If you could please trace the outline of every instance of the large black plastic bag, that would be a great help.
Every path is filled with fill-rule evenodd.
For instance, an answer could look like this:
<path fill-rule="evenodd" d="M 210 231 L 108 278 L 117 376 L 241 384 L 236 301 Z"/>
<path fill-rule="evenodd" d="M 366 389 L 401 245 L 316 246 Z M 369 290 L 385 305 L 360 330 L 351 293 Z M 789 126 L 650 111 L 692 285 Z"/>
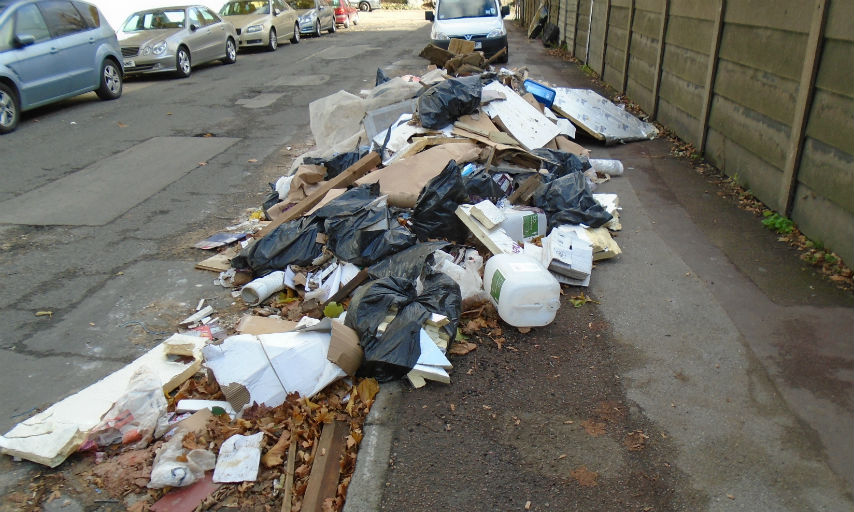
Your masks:
<path fill-rule="evenodd" d="M 494 203 L 505 196 L 500 186 L 493 178 L 491 173 L 485 171 L 481 171 L 463 177 L 464 184 L 468 198 L 468 202 L 474 204 L 486 199 L 490 200 Z"/>
<path fill-rule="evenodd" d="M 366 270 L 372 279 L 378 279 L 393 276 L 413 281 L 423 274 L 425 267 L 432 264 L 431 257 L 436 251 L 444 249 L 451 244 L 443 241 L 419 243 L 383 259 Z"/>
<path fill-rule="evenodd" d="M 356 376 L 374 377 L 382 383 L 403 377 L 414 367 L 420 355 L 420 330 L 425 321 L 435 312 L 453 319 L 453 333 L 456 334 L 456 323 L 461 313 L 461 297 L 458 285 L 446 275 L 439 273 L 428 277 L 422 294 L 418 296 L 414 281 L 395 277 L 385 278 L 368 283 L 357 290 L 352 300 L 344 323 L 358 333 L 365 358 Z M 377 331 L 391 313 L 395 316 L 380 335 Z"/>
<path fill-rule="evenodd" d="M 416 243 L 416 236 L 400 225 L 392 222 L 388 208 L 384 205 L 371 204 L 351 214 L 328 218 L 323 225 L 328 236 L 327 247 L 340 259 L 362 266 L 371 265 L 383 257 L 400 251 Z"/>
<path fill-rule="evenodd" d="M 276 270 L 283 270 L 289 265 L 307 265 L 322 253 L 322 244 L 317 243 L 317 236 L 321 231 L 321 224 L 316 218 L 311 217 L 293 220 L 282 224 L 252 245 L 243 250 L 231 263 L 234 268 L 250 268 L 255 276 L 260 276 Z"/>
<path fill-rule="evenodd" d="M 417 101 L 417 110 L 423 127 L 430 129 L 439 129 L 455 121 L 463 115 L 474 113 L 479 107 L 481 101 L 482 87 L 481 78 L 477 75 L 468 77 L 446 80 L 429 88 Z"/>
<path fill-rule="evenodd" d="M 303 160 L 303 164 L 318 165 L 323 165 L 326 169 L 326 174 L 325 179 L 329 180 L 339 175 L 345 170 L 354 164 L 368 153 L 370 147 L 362 146 L 353 151 L 336 154 L 329 158 L 308 157 Z"/>
<path fill-rule="evenodd" d="M 553 180 L 575 172 L 582 172 L 590 168 L 591 166 L 586 158 L 582 159 L 572 153 L 544 148 L 539 148 L 532 151 L 533 154 L 543 160 L 542 167 L 548 170 L 551 174 L 544 176 L 545 183 Z"/>
<path fill-rule="evenodd" d="M 455 241 L 464 242 L 468 235 L 468 230 L 455 214 L 455 210 L 461 203 L 465 203 L 468 198 L 459 167 L 454 160 L 450 160 L 442 172 L 431 180 L 420 193 L 415 204 L 412 220 L 413 224 L 412 229 L 421 241 L 431 238 L 444 238 Z"/>
<path fill-rule="evenodd" d="M 595 200 L 588 187 L 584 174 L 580 172 L 573 172 L 544 185 L 537 189 L 533 197 L 533 205 L 544 209 L 548 217 L 549 230 L 561 224 L 584 224 L 591 227 L 599 227 L 611 220 L 612 216 Z"/>
<path fill-rule="evenodd" d="M 367 184 L 352 188 L 342 194 L 314 212 L 314 217 L 325 219 L 342 215 L 348 215 L 363 208 L 373 202 L 379 195 L 379 184 Z"/>

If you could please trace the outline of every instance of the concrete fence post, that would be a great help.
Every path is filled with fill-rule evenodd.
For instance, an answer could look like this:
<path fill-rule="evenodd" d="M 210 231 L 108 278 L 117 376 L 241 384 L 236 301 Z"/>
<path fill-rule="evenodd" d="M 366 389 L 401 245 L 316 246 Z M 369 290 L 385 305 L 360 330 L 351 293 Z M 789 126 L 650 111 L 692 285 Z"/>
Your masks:
<path fill-rule="evenodd" d="M 650 114 L 651 118 L 655 119 L 657 115 L 657 111 L 659 103 L 659 93 L 660 89 L 665 41 L 668 21 L 670 0 L 663 0 L 662 17 L 659 34 L 659 42 L 657 52 L 656 63 L 653 80 L 652 99 L 653 103 Z"/>
<path fill-rule="evenodd" d="M 624 57 L 622 67 L 622 73 L 620 91 L 624 94 L 626 93 L 628 77 L 628 69 L 630 58 L 630 54 L 632 38 L 632 32 L 635 2 L 636 1 L 632 0 L 630 1 L 626 33 L 626 42 L 624 50 Z"/>
<path fill-rule="evenodd" d="M 702 154 L 705 148 L 706 138 L 715 78 L 716 73 L 723 26 L 723 21 L 726 8 L 726 0 L 720 0 L 720 4 L 717 12 L 713 31 L 705 84 L 703 105 L 701 114 L 699 120 L 698 152 Z"/>

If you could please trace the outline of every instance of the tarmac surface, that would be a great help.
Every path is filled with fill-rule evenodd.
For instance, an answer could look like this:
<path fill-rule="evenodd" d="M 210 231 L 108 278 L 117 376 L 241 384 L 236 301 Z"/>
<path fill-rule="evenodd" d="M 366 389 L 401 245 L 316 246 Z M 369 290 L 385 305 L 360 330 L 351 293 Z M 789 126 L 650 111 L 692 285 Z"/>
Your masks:
<path fill-rule="evenodd" d="M 619 194 L 623 229 L 616 238 L 623 256 L 597 264 L 587 294 L 598 302 L 574 309 L 566 299 L 553 324 L 522 335 L 506 327 L 499 342 L 482 335 L 475 351 L 455 359 L 451 386 L 433 384 L 416 390 L 405 384 L 384 384 L 370 416 L 344 511 L 405 510 L 662 510 L 841 511 L 854 509 L 851 492 L 854 479 L 854 360 L 854 300 L 810 269 L 751 213 L 720 192 L 720 176 L 701 175 L 688 160 L 671 156 L 669 141 L 662 139 L 605 147 L 591 140 L 578 140 L 598 158 L 618 158 L 626 165 L 625 173 L 596 190 Z M 578 66 L 549 54 L 539 41 L 527 41 L 521 28 L 510 23 L 510 67 L 527 66 L 533 78 L 559 86 L 597 88 Z"/>

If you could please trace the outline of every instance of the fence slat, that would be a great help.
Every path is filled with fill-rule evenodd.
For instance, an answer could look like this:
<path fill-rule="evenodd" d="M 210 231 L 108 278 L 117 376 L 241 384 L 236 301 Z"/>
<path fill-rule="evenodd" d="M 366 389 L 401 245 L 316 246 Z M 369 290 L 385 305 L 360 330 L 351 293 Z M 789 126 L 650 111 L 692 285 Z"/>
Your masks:
<path fill-rule="evenodd" d="M 663 59 L 669 11 L 670 0 L 663 0 L 662 19 L 659 34 L 659 45 L 657 51 L 656 64 L 654 74 L 654 80 L 652 94 L 652 99 L 653 103 L 650 114 L 651 118 L 655 119 L 657 115 L 657 111 L 659 103 L 659 93 L 661 80 Z"/>
<path fill-rule="evenodd" d="M 720 4 L 716 16 L 710 52 L 705 84 L 705 94 L 702 112 L 699 121 L 699 128 L 698 149 L 699 153 L 703 153 L 705 147 L 711 103 L 713 95 L 713 88 L 717 67 L 723 24 L 723 20 L 726 8 L 726 0 L 720 0 Z"/>
<path fill-rule="evenodd" d="M 783 172 L 783 178 L 781 184 L 781 202 L 785 216 L 791 217 L 797 187 L 798 171 L 804 144 L 804 132 L 806 128 L 809 110 L 811 106 L 822 43 L 827 16 L 827 0 L 816 0 L 811 25 L 804 56 L 804 63 L 800 79 L 786 162 Z"/>

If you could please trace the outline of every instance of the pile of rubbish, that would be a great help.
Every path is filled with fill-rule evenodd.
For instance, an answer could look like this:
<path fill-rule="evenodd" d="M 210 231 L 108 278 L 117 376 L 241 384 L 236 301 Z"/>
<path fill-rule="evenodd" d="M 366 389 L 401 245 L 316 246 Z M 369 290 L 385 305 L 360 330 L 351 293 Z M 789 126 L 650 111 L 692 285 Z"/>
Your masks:
<path fill-rule="evenodd" d="M 560 306 L 561 286 L 588 287 L 595 262 L 621 254 L 610 233 L 620 230 L 618 196 L 594 193 L 598 184 L 624 172 L 621 161 L 590 159 L 590 151 L 573 141 L 578 129 L 605 143 L 653 138 L 656 129 L 640 121 L 592 91 L 551 87 L 528 79 L 527 70 L 492 69 L 479 52 L 452 54 L 444 61 L 428 50 L 432 64 L 423 75 L 389 78 L 378 70 L 376 86 L 357 95 L 342 91 L 308 105 L 316 149 L 297 158 L 290 173 L 273 183 L 268 198 L 250 219 L 195 245 L 201 249 L 219 251 L 196 266 L 219 274 L 216 280 L 247 306 L 242 318 L 228 326 L 203 299 L 175 334 L 126 367 L 19 424 L 0 439 L 2 452 L 55 468 L 76 451 L 94 455 L 96 462 L 88 476 L 91 483 L 126 495 L 147 487 L 148 496 L 132 505 L 135 510 L 174 510 L 175 503 L 193 502 L 189 510 L 216 502 L 242 507 L 281 501 L 283 510 L 340 510 L 354 466 L 363 423 L 381 383 L 403 378 L 417 388 L 429 381 L 451 384 L 452 355 L 471 351 L 477 346 L 457 338 L 466 312 L 492 310 L 504 323 L 524 331 L 552 323 Z"/>

